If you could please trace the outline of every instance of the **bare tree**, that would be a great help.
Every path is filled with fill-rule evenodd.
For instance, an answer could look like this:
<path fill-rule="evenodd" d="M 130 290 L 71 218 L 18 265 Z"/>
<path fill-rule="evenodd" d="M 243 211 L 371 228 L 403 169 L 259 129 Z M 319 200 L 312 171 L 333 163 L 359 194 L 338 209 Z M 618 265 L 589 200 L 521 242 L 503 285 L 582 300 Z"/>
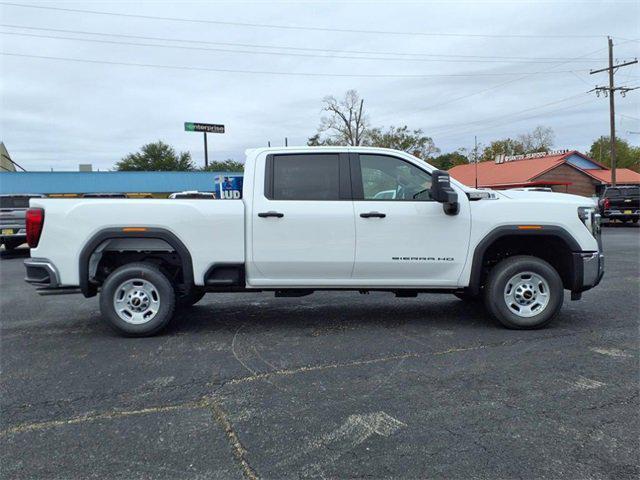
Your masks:
<path fill-rule="evenodd" d="M 363 106 L 364 102 L 356 90 L 348 90 L 342 100 L 338 100 L 333 96 L 328 96 L 323 99 L 324 106 L 322 111 L 329 113 L 321 118 L 321 123 L 318 129 L 319 133 L 324 133 L 325 137 L 321 139 L 319 136 L 312 137 L 317 144 L 344 145 L 357 146 L 362 144 L 365 138 L 368 127 L 368 119 L 364 112 Z"/>
<path fill-rule="evenodd" d="M 531 132 L 519 135 L 518 140 L 522 146 L 524 153 L 531 153 L 544 151 L 548 151 L 554 145 L 555 135 L 553 129 L 549 127 L 538 126 Z"/>

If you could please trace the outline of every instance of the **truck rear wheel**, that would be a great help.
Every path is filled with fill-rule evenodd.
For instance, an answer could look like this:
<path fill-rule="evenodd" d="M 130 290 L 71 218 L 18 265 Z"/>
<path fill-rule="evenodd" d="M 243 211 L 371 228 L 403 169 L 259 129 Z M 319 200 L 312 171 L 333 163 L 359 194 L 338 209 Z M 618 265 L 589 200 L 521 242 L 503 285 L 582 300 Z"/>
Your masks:
<path fill-rule="evenodd" d="M 544 327 L 553 319 L 560 309 L 563 303 L 564 295 L 563 283 L 557 271 L 547 262 L 539 258 L 531 256 L 515 256 L 499 262 L 491 271 L 488 277 L 485 290 L 485 304 L 491 315 L 507 328 L 518 329 L 535 329 Z"/>
<path fill-rule="evenodd" d="M 112 329 L 122 335 L 133 337 L 150 336 L 156 334 L 166 327 L 173 317 L 175 306 L 175 292 L 172 284 L 162 271 L 155 264 L 145 263 L 131 263 L 118 268 L 108 276 L 102 287 L 100 295 L 100 306 L 102 315 Z"/>

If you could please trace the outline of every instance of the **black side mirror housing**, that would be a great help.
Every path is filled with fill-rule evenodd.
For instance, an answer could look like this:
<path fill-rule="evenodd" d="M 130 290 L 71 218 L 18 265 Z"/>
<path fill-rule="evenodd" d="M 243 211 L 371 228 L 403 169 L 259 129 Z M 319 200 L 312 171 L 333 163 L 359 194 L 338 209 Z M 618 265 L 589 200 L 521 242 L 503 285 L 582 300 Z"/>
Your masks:
<path fill-rule="evenodd" d="M 443 204 L 443 208 L 446 215 L 455 215 L 459 213 L 458 193 L 451 187 L 450 180 L 450 175 L 446 172 L 439 170 L 432 171 L 432 183 L 430 191 L 431 197 L 436 201 Z"/>

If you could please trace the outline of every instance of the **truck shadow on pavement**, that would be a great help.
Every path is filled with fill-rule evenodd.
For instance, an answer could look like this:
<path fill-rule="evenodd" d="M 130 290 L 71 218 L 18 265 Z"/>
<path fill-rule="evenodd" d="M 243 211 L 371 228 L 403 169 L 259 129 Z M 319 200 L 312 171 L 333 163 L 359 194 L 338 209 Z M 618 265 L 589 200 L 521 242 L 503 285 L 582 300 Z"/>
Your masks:
<path fill-rule="evenodd" d="M 264 300 L 246 305 L 238 303 L 232 305 L 199 305 L 177 312 L 175 320 L 167 335 L 212 332 L 222 329 L 234 330 L 242 325 L 244 331 L 289 330 L 309 330 L 309 335 L 321 335 L 343 331 L 373 328 L 377 330 L 411 326 L 448 329 L 453 328 L 501 328 L 477 305 L 467 305 L 457 299 L 442 301 L 430 302 L 387 304 L 360 302 L 355 305 L 338 304 L 334 305 L 308 303 L 300 304 L 289 303 L 280 305 L 275 301 Z"/>
<path fill-rule="evenodd" d="M 12 250 L 8 251 L 4 249 L 0 249 L 0 259 L 5 260 L 20 258 L 29 258 L 30 254 L 30 250 L 27 248 L 19 248 Z"/>

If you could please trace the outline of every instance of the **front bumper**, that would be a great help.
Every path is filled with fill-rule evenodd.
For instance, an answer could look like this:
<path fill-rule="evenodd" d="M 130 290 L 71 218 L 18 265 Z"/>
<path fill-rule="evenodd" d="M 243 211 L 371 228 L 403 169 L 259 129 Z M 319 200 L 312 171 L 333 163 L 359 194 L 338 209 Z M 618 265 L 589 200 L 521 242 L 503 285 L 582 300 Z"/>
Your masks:
<path fill-rule="evenodd" d="M 600 251 L 594 252 L 581 252 L 573 253 L 574 269 L 575 274 L 572 292 L 582 292 L 594 287 L 599 284 L 604 274 L 604 254 Z"/>
<path fill-rule="evenodd" d="M 47 259 L 41 258 L 31 258 L 24 261 L 26 273 L 25 281 L 33 285 L 42 289 L 56 289 L 60 287 L 58 272 L 52 262 Z"/>

